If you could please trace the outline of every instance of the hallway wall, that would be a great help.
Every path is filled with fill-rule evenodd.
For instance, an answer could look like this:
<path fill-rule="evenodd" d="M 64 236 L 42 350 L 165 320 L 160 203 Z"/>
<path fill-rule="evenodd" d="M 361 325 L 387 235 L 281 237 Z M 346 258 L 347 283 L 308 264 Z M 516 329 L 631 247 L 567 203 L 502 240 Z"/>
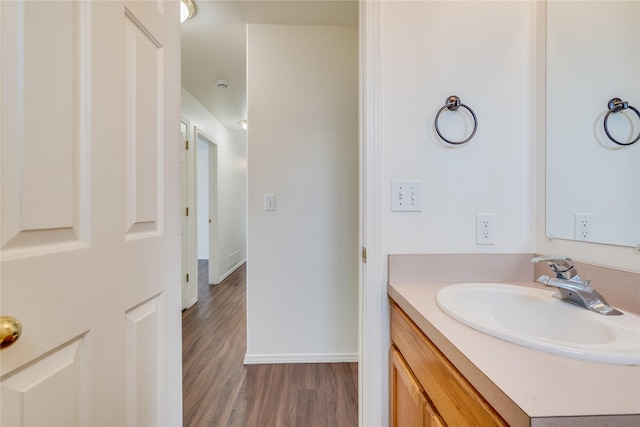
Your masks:
<path fill-rule="evenodd" d="M 248 25 L 249 212 L 247 281 L 248 291 L 248 345 L 245 363 L 259 363 L 334 361 L 356 361 L 358 348 L 358 98 L 358 40 L 356 27 Z M 264 211 L 265 193 L 276 194 L 276 211 Z"/>

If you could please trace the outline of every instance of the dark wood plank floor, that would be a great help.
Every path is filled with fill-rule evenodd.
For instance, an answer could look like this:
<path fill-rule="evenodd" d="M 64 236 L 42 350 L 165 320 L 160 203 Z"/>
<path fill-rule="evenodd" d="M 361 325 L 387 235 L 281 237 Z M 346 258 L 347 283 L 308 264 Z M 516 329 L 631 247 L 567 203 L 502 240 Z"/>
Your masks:
<path fill-rule="evenodd" d="M 246 348 L 246 270 L 244 265 L 217 286 L 207 285 L 208 272 L 206 262 L 200 260 L 199 283 L 199 302 L 183 312 L 183 410 L 185 426 L 292 427 L 302 427 L 357 426 L 357 367 L 356 363 L 243 365 Z"/>

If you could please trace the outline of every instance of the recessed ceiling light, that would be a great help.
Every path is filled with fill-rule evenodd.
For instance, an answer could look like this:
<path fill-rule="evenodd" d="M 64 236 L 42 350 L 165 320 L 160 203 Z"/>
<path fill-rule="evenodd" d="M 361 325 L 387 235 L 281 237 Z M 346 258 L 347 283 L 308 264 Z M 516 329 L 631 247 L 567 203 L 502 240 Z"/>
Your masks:
<path fill-rule="evenodd" d="M 225 89 L 227 89 L 229 86 L 229 82 L 225 80 L 218 80 L 216 83 L 218 88 Z"/>
<path fill-rule="evenodd" d="M 194 16 L 195 12 L 195 8 L 194 4 L 192 0 L 181 0 L 180 3 L 180 22 L 182 23 Z"/>

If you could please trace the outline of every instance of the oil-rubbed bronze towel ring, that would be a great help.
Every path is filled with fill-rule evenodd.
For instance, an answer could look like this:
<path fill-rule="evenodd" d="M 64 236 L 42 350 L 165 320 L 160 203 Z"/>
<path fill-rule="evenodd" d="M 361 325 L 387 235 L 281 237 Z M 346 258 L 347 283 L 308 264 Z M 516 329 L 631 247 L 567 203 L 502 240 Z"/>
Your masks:
<path fill-rule="evenodd" d="M 477 118 L 473 110 L 466 105 L 461 103 L 460 98 L 457 96 L 453 95 L 448 97 L 444 106 L 440 109 L 436 115 L 435 120 L 435 128 L 438 135 L 441 139 L 447 143 L 454 145 L 458 145 L 463 144 L 469 141 L 475 134 L 477 130 L 478 124 Z M 472 115 L 474 122 L 474 127 L 472 133 L 465 139 L 461 141 L 457 142 L 451 141 L 444 137 L 440 131 L 438 125 L 438 120 L 441 113 L 446 109 L 450 111 L 456 111 L 460 107 L 464 107 Z"/>
<path fill-rule="evenodd" d="M 637 137 L 633 140 L 625 143 L 617 141 L 609 132 L 608 127 L 608 119 L 611 114 L 627 109 L 634 111 L 640 120 L 640 112 L 635 108 L 619 98 L 612 98 L 608 103 L 608 111 L 604 118 L 604 129 L 606 134 L 610 140 L 619 145 L 624 146 L 628 146 L 633 144 L 640 140 L 640 131 Z"/>

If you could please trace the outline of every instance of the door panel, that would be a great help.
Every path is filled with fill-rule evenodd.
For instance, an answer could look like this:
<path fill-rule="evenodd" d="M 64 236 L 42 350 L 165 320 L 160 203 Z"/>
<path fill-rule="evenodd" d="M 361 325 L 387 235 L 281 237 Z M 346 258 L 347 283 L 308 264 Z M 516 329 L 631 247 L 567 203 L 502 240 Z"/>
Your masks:
<path fill-rule="evenodd" d="M 83 349 L 84 342 L 81 338 L 45 356 L 35 363 L 3 380 L 2 387 L 2 425 L 11 426 L 25 425 L 58 426 L 84 425 L 87 421 L 83 409 L 86 404 L 84 400 L 84 385 L 87 379 Z"/>
<path fill-rule="evenodd" d="M 159 407 L 157 406 L 159 399 L 158 378 L 162 377 L 159 360 L 162 349 L 160 345 L 160 320 L 161 316 L 159 312 L 161 305 L 160 297 L 156 297 L 128 311 L 126 315 L 126 350 L 127 406 L 127 425 L 134 426 L 153 426 L 158 425 Z"/>
<path fill-rule="evenodd" d="M 62 245 L 79 239 L 81 230 L 80 208 L 87 206 L 86 186 L 79 171 L 86 170 L 86 135 L 82 133 L 82 122 L 87 119 L 88 113 L 81 101 L 87 90 L 77 83 L 84 78 L 82 67 L 88 60 L 87 52 L 82 49 L 82 39 L 87 35 L 78 18 L 84 11 L 83 4 L 71 3 L 7 2 L 2 9 L 2 42 L 3 103 L 12 102 L 3 111 L 2 139 L 14 142 L 3 146 L 2 159 L 2 238 L 3 258 L 29 256 L 35 251 L 57 250 Z M 48 34 L 37 38 L 36 34 Z"/>
<path fill-rule="evenodd" d="M 163 83 L 162 79 L 163 49 L 160 43 L 128 9 L 125 24 L 125 85 L 126 149 L 127 177 L 126 181 L 127 197 L 126 213 L 127 217 L 127 238 L 140 237 L 140 234 L 158 231 L 161 226 L 158 215 L 161 207 L 161 177 L 158 173 L 161 167 L 163 138 L 162 130 L 159 126 L 162 119 Z"/>
<path fill-rule="evenodd" d="M 23 324 L 22 337 L 2 351 L 0 369 L 0 425 L 181 425 L 181 399 L 180 220 L 179 124 L 180 120 L 180 81 L 178 1 L 105 1 L 26 1 L 0 2 L 1 81 L 0 136 L 2 167 L 2 223 L 0 315 L 17 317 Z"/>

